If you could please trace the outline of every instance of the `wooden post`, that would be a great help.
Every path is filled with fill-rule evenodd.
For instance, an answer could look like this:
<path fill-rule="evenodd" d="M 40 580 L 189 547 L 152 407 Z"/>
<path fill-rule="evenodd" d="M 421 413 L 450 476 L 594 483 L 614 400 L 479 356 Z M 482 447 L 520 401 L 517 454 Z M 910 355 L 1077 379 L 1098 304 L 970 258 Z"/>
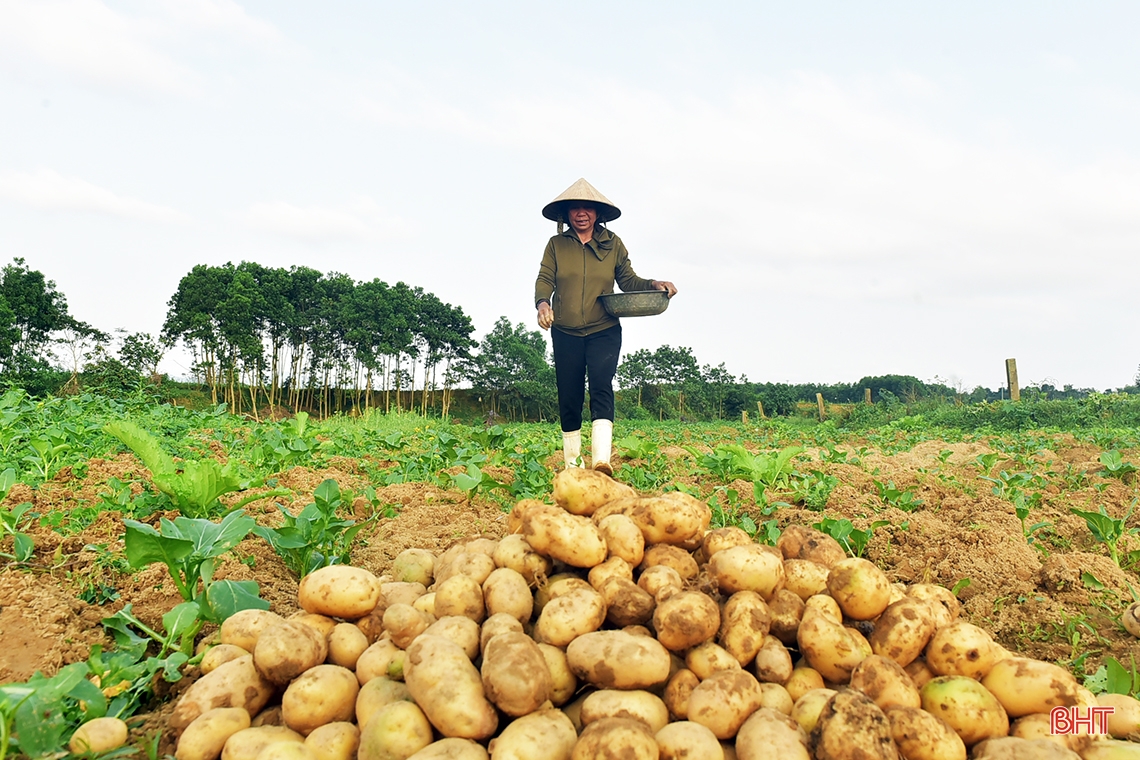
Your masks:
<path fill-rule="evenodd" d="M 872 392 L 870 388 L 865 388 L 865 395 L 864 393 L 865 402 L 868 406 L 872 404 Z"/>
<path fill-rule="evenodd" d="M 748 411 L 746 410 L 742 410 L 742 424 L 747 425 L 749 421 L 748 415 Z"/>
<path fill-rule="evenodd" d="M 758 400 L 757 403 L 758 410 L 758 414 L 760 419 L 766 419 L 765 414 L 763 406 L 762 401 Z"/>
<path fill-rule="evenodd" d="M 1020 400 L 1020 392 L 1019 388 L 1016 364 L 1016 359 L 1011 358 L 1006 360 L 1006 368 L 1007 378 L 1010 396 L 1010 400 L 1015 402 Z"/>
<path fill-rule="evenodd" d="M 825 418 L 825 409 L 824 400 L 822 394 L 817 392 L 816 397 L 819 415 L 819 418 L 822 422 Z"/>

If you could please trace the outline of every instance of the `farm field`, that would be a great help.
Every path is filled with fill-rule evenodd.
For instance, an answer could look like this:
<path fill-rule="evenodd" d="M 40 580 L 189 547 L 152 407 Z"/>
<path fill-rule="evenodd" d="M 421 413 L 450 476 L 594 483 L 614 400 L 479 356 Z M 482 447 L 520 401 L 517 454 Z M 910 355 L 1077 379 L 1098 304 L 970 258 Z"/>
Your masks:
<path fill-rule="evenodd" d="M 132 715 L 136 744 L 158 754 L 174 752 L 167 721 L 176 699 L 196 677 L 194 644 L 213 635 L 225 613 L 260 601 L 284 616 L 297 611 L 298 571 L 320 565 L 319 552 L 383 576 L 404 548 L 443 551 L 462 538 L 505 535 L 509 508 L 524 497 L 550 501 L 552 476 L 562 468 L 559 433 L 555 425 L 520 424 L 470 427 L 403 414 L 311 421 L 304 416 L 259 423 L 228 415 L 84 396 L 35 400 L 13 390 L 0 398 L 0 465 L 4 537 L 0 542 L 0 684 L 38 684 L 61 673 L 108 674 L 123 691 L 106 690 L 106 711 Z M 937 428 L 912 415 L 874 428 L 846 430 L 840 422 L 785 420 L 701 424 L 617 422 L 615 478 L 645 494 L 679 489 L 710 505 L 713 528 L 734 525 L 771 545 L 789 525 L 816 526 L 838 539 L 850 555 L 872 560 L 893 582 L 938 584 L 952 590 L 962 604 L 962 615 L 1011 651 L 1062 665 L 1094 691 L 1138 691 L 1137 639 L 1120 624 L 1121 612 L 1140 596 L 1140 517 L 1135 473 L 1140 447 L 1135 431 L 1103 427 L 1089 431 L 1034 430 L 1000 433 Z M 233 527 L 216 541 L 207 580 L 219 589 L 216 598 L 179 587 L 157 547 L 180 515 L 186 536 L 207 522 Z M 36 742 L 70 736 L 84 690 L 52 695 L 58 707 Z M 31 741 L 11 698 L 2 698 L 0 713 L 22 742 Z M 274 549 L 286 524 L 312 528 L 302 545 Z M 135 652 L 132 663 L 111 664 L 111 651 Z M 183 573 L 196 584 L 201 567 Z M 166 460 L 182 463 L 160 474 Z"/>

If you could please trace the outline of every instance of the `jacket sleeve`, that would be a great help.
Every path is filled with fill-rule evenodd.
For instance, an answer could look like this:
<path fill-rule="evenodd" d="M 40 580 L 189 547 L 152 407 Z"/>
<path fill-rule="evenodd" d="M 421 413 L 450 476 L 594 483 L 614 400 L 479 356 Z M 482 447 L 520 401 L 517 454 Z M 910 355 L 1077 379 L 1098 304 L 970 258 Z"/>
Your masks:
<path fill-rule="evenodd" d="M 615 253 L 617 257 L 615 264 L 615 279 L 622 292 L 653 290 L 652 280 L 639 277 L 633 269 L 630 263 L 627 249 L 618 238 Z"/>
<path fill-rule="evenodd" d="M 540 301 L 545 300 L 550 301 L 555 288 L 557 272 L 557 264 L 554 249 L 554 242 L 552 238 L 548 243 L 544 252 L 539 271 L 535 284 L 534 301 L 536 308 Z"/>

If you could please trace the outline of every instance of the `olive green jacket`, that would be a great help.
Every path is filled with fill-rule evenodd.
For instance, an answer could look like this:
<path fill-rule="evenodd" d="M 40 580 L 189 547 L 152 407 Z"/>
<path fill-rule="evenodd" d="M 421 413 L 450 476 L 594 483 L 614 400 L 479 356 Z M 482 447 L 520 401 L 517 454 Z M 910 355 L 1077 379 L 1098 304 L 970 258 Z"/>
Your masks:
<path fill-rule="evenodd" d="M 652 280 L 639 277 L 630 264 L 627 250 L 618 236 L 600 225 L 595 228 L 593 239 L 584 245 L 572 228 L 551 238 L 546 247 L 535 286 L 535 305 L 544 300 L 550 301 L 555 317 L 554 326 L 569 334 L 583 336 L 617 325 L 620 321 L 607 313 L 598 299 L 599 295 L 613 293 L 615 281 L 623 292 L 652 290 Z"/>

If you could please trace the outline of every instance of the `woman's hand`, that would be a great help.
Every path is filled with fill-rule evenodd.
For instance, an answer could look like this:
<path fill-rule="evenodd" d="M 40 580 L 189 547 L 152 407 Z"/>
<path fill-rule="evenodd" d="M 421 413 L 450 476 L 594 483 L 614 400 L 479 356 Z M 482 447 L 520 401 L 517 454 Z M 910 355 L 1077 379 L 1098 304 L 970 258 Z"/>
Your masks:
<path fill-rule="evenodd" d="M 657 290 L 663 290 L 667 291 L 668 297 L 671 298 L 677 294 L 678 290 L 672 282 L 666 281 L 652 280 L 651 283 L 653 288 Z"/>
<path fill-rule="evenodd" d="M 537 320 L 540 327 L 545 330 L 549 330 L 554 321 L 554 313 L 552 308 L 548 302 L 544 301 L 538 305 Z"/>

